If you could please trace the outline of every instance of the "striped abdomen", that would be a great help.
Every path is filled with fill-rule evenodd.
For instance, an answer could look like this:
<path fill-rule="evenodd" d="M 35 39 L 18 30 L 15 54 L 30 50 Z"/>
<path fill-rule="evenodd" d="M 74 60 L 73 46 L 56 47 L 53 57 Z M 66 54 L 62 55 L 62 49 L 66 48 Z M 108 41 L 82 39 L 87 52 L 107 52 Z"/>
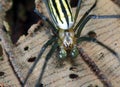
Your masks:
<path fill-rule="evenodd" d="M 65 30 L 69 29 L 73 26 L 74 22 L 74 21 L 71 10 L 70 6 L 67 0 L 48 0 L 48 5 L 50 12 L 50 13 L 52 17 L 53 22 L 60 28 Z"/>

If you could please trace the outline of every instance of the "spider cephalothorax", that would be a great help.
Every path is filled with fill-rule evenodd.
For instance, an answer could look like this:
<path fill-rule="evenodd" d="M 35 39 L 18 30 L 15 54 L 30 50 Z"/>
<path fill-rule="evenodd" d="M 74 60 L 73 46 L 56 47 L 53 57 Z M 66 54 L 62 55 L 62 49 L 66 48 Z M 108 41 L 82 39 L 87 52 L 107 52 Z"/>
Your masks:
<path fill-rule="evenodd" d="M 65 30 L 61 30 L 63 29 L 59 30 L 59 40 L 58 41 L 60 49 L 59 54 L 59 58 L 62 59 L 66 58 L 68 55 L 67 51 L 68 52 L 70 52 L 70 56 L 73 58 L 77 57 L 78 53 L 76 45 L 76 41 L 75 34 L 73 30 L 74 29 Z"/>
<path fill-rule="evenodd" d="M 36 82 L 36 86 L 34 87 L 44 87 L 41 84 L 42 77 L 46 66 L 48 61 L 51 57 L 52 55 L 58 47 L 60 49 L 59 52 L 58 57 L 59 59 L 63 59 L 67 57 L 68 55 L 72 58 L 73 58 L 77 57 L 78 53 L 78 51 L 77 44 L 83 41 L 91 41 L 96 43 L 102 46 L 108 50 L 118 58 L 118 54 L 113 50 L 99 41 L 95 38 L 90 35 L 89 36 L 91 37 L 82 36 L 82 37 L 80 36 L 83 29 L 87 22 L 91 19 L 97 19 L 114 18 L 120 18 L 120 15 L 89 15 L 89 14 L 96 5 L 97 1 L 98 0 L 95 0 L 95 2 L 91 7 L 91 8 L 87 10 L 87 11 L 81 18 L 78 22 L 79 23 L 75 24 L 80 10 L 82 0 L 78 0 L 78 4 L 76 10 L 75 16 L 72 16 L 72 13 L 70 5 L 68 1 L 69 0 L 42 0 L 45 4 L 48 10 L 48 12 L 51 18 L 51 21 L 45 16 L 42 14 L 36 9 L 35 10 L 35 11 L 42 19 L 48 23 L 51 27 L 50 29 L 52 30 L 53 34 L 54 34 L 52 38 L 45 43 L 41 49 L 37 59 L 35 61 L 33 65 L 30 69 L 27 75 L 23 84 L 23 87 L 26 83 L 29 77 L 43 53 L 49 45 L 53 45 L 52 46 L 50 50 L 46 56 L 44 65 L 43 66 L 41 73 L 40 73 L 38 81 Z"/>

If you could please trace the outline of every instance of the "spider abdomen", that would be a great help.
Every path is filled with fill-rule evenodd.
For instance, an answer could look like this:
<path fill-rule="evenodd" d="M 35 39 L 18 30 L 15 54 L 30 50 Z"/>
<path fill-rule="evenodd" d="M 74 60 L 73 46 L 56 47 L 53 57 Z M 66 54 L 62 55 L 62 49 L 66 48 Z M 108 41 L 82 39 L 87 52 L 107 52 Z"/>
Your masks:
<path fill-rule="evenodd" d="M 71 10 L 70 6 L 67 0 L 48 0 L 48 4 L 51 17 L 54 24 L 57 24 L 55 25 L 61 29 L 67 30 L 71 28 L 73 26 L 74 22 L 74 21 Z"/>

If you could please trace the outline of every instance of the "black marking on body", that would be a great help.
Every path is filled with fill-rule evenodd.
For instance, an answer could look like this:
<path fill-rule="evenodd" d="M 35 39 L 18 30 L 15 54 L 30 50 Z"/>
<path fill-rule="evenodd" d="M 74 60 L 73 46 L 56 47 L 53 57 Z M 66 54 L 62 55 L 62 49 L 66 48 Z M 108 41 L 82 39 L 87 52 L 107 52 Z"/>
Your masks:
<path fill-rule="evenodd" d="M 52 15 L 51 15 L 53 19 L 57 24 L 58 22 L 56 18 L 52 8 L 50 3 L 49 2 L 50 12 Z"/>
<path fill-rule="evenodd" d="M 60 17 L 60 14 L 58 10 L 59 10 L 57 7 L 56 2 L 55 4 L 55 0 L 52 0 L 53 5 L 58 16 L 60 21 L 63 23 L 63 22 Z M 62 7 L 61 6 L 61 8 L 62 8 Z"/>
<path fill-rule="evenodd" d="M 63 0 L 60 0 L 60 4 L 62 9 L 62 11 L 64 14 L 65 18 L 67 22 L 68 28 L 69 26 L 69 21 L 68 17 L 67 12 L 62 1 Z"/>
<path fill-rule="evenodd" d="M 73 18 L 72 13 L 67 0 L 65 0 L 66 4 L 67 4 L 68 8 L 69 11 L 71 16 L 71 20 L 73 21 Z"/>

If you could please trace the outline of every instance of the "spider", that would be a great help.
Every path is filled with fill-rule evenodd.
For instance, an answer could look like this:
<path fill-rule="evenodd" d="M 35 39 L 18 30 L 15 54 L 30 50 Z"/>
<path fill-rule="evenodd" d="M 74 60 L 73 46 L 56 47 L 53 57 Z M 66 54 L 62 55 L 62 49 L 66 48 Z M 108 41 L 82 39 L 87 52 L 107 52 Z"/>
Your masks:
<path fill-rule="evenodd" d="M 35 87 L 43 87 L 43 85 L 41 83 L 42 77 L 43 75 L 48 62 L 52 55 L 55 51 L 56 50 L 58 50 L 58 58 L 61 60 L 66 59 L 67 56 L 70 56 L 72 60 L 73 59 L 77 57 L 79 53 L 78 48 L 78 43 L 80 43 L 84 41 L 91 41 L 96 43 L 104 47 L 105 48 L 118 58 L 118 54 L 112 49 L 102 43 L 96 39 L 96 38 L 89 35 L 87 36 L 80 36 L 82 31 L 84 28 L 84 27 L 90 19 L 97 19 L 114 18 L 120 18 L 120 15 L 89 15 L 89 14 L 95 7 L 97 3 L 97 0 L 95 0 L 94 4 L 89 8 L 76 25 L 75 25 L 80 9 L 82 1 L 83 0 L 78 0 L 78 2 L 75 15 L 74 18 L 71 9 L 71 7 L 68 1 L 69 0 L 42 0 L 46 6 L 46 7 L 51 18 L 51 20 L 50 21 L 47 17 L 40 13 L 39 12 L 36 8 L 34 11 L 37 15 L 38 15 L 46 22 L 51 26 L 51 30 L 53 34 L 52 38 L 47 41 L 43 46 L 41 49 L 39 54 L 34 63 L 30 69 L 22 85 L 22 87 L 24 87 L 28 79 L 36 65 L 39 60 L 46 49 L 49 45 L 53 45 L 52 46 L 50 50 L 46 56 L 44 64 L 42 68 L 42 70 L 36 83 Z"/>

